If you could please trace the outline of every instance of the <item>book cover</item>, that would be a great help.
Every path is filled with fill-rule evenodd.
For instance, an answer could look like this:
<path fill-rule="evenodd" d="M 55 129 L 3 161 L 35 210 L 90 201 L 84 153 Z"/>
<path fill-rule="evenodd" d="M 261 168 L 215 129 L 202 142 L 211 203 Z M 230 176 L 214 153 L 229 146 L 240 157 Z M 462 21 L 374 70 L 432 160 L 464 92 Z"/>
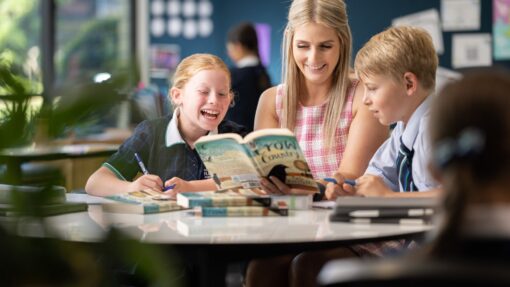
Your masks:
<path fill-rule="evenodd" d="M 304 190 L 317 191 L 317 187 L 303 153 L 293 133 L 287 129 L 266 129 L 252 132 L 243 139 L 239 135 L 230 133 L 224 134 L 205 136 L 199 139 L 195 144 L 196 149 L 209 172 L 221 188 L 245 188 L 260 187 L 259 180 L 263 177 L 275 176 L 292 188 L 298 188 Z"/>
<path fill-rule="evenodd" d="M 176 200 L 172 200 L 169 196 L 150 190 L 144 190 L 140 191 L 131 192 L 108 196 L 104 197 L 116 202 L 102 204 L 103 210 L 107 212 L 120 213 L 131 213 L 144 214 L 164 212 L 183 209 L 177 204 Z"/>
<path fill-rule="evenodd" d="M 237 191 L 229 190 L 222 192 L 211 191 L 197 192 L 185 192 L 177 194 L 177 204 L 185 208 L 193 208 L 197 206 L 210 207 L 239 206 L 271 206 L 271 197 L 266 195 L 259 195 L 249 190 L 242 189 Z"/>
<path fill-rule="evenodd" d="M 288 216 L 288 208 L 285 203 L 281 202 L 275 206 L 236 206 L 214 207 L 203 207 L 199 206 L 194 208 L 193 212 L 195 216 L 206 217 L 248 217 L 271 216 Z"/>

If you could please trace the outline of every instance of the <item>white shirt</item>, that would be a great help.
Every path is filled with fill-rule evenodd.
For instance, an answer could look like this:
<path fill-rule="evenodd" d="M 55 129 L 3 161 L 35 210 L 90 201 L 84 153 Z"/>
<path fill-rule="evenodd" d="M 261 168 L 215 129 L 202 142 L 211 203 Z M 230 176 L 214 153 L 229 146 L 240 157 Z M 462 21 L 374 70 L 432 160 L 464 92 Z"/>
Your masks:
<path fill-rule="evenodd" d="M 414 151 L 414 155 L 412 161 L 412 173 L 414 185 L 417 187 L 418 191 L 426 191 L 434 188 L 438 186 L 428 170 L 428 166 L 431 156 L 431 149 L 428 129 L 429 115 L 429 107 L 433 95 L 429 95 L 414 112 L 409 120 L 406 128 L 403 122 L 397 122 L 395 127 L 390 136 L 376 152 L 372 158 L 365 173 L 382 177 L 387 186 L 394 191 L 404 191 L 399 181 L 398 170 L 396 164 L 401 136 L 403 142 L 409 149 Z"/>

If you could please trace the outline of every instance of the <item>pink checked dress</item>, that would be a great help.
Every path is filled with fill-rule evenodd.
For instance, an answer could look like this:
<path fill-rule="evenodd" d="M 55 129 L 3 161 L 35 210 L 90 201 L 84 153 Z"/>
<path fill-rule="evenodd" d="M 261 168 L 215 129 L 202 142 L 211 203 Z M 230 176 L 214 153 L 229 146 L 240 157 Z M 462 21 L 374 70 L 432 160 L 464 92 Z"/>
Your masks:
<path fill-rule="evenodd" d="M 344 105 L 344 109 L 341 114 L 341 119 L 336 128 L 335 140 L 333 148 L 333 152 L 329 151 L 324 147 L 323 140 L 323 130 L 322 126 L 326 109 L 327 101 L 317 106 L 303 106 L 299 104 L 297 112 L 296 126 L 294 132 L 309 165 L 314 178 L 318 179 L 322 178 L 329 177 L 337 170 L 343 157 L 347 141 L 349 129 L 353 118 L 352 109 L 354 94 L 358 81 L 353 81 L 347 92 L 346 104 Z M 280 124 L 282 123 L 282 116 L 283 98 L 284 94 L 283 85 L 277 86 L 276 101 L 276 110 Z"/>

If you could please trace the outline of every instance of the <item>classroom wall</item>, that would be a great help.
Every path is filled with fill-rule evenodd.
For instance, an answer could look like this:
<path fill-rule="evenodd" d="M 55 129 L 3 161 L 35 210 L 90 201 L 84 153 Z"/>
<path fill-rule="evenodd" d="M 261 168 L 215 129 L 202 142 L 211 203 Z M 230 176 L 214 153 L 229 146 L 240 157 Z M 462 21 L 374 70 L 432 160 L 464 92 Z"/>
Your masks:
<path fill-rule="evenodd" d="M 249 1 L 229 0 L 210 0 L 215 8 L 212 18 L 214 25 L 214 30 L 211 36 L 207 38 L 199 38 L 192 40 L 188 40 L 181 37 L 163 37 L 157 38 L 150 36 L 149 44 L 171 43 L 179 45 L 181 49 L 181 56 L 184 57 L 196 52 L 207 52 L 215 54 L 223 58 L 227 63 L 231 64 L 226 54 L 225 41 L 228 28 L 242 21 L 251 21 L 257 23 L 265 23 L 271 25 L 271 38 L 270 61 L 268 71 L 274 83 L 279 83 L 281 76 L 281 61 L 280 52 L 283 29 L 286 23 L 286 16 L 291 0 L 253 0 Z M 379 32 L 390 26 L 393 18 L 432 8 L 440 9 L 440 0 L 345 0 L 347 5 L 350 24 L 353 36 L 353 55 L 374 34 Z M 492 1 L 486 0 L 481 0 L 482 10 L 481 29 L 474 31 L 463 31 L 454 33 L 492 33 Z M 451 69 L 451 41 L 453 32 L 443 32 L 444 53 L 439 56 L 441 66 Z M 510 61 L 495 61 L 494 65 L 510 68 Z"/>

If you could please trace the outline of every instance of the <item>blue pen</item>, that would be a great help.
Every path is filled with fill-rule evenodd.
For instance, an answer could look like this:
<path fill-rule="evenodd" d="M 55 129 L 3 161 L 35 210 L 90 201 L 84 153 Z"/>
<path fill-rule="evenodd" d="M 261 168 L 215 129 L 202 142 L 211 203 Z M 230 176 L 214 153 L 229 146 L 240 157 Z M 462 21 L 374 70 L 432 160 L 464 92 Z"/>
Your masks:
<path fill-rule="evenodd" d="M 138 153 L 135 152 L 134 155 L 137 162 L 143 174 L 145 175 L 149 174 L 149 173 L 140 157 L 138 154 Z"/>
<path fill-rule="evenodd" d="M 349 179 L 345 179 L 344 182 L 345 183 L 354 187 L 356 184 L 356 180 Z M 333 178 L 325 178 L 322 180 L 329 182 L 331 182 L 335 184 L 338 184 L 337 180 Z"/>
<path fill-rule="evenodd" d="M 145 175 L 149 174 L 149 173 L 139 155 L 135 151 L 134 155 L 139 166 L 143 174 Z M 175 184 L 173 184 L 166 187 L 165 187 L 163 191 L 167 191 L 174 188 L 175 186 Z"/>

